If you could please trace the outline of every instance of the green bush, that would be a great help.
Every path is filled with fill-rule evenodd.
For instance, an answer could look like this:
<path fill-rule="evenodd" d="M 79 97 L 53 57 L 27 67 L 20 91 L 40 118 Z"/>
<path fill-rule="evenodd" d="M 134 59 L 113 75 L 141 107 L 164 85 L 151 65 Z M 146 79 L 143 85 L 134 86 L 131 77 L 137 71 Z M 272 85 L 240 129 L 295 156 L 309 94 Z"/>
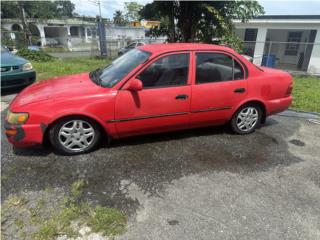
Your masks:
<path fill-rule="evenodd" d="M 40 50 L 41 51 L 34 51 L 24 48 L 19 50 L 18 49 L 17 55 L 18 55 L 31 61 L 46 62 L 50 61 L 54 59 L 52 56 Z"/>

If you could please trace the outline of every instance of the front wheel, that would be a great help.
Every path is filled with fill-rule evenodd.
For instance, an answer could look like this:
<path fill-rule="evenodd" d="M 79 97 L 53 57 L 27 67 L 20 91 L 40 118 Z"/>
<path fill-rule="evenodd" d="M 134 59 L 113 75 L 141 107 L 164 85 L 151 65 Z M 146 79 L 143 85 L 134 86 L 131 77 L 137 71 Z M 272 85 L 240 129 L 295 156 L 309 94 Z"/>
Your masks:
<path fill-rule="evenodd" d="M 50 131 L 50 139 L 53 146 L 58 152 L 69 155 L 79 154 L 89 152 L 95 148 L 100 141 L 101 133 L 98 124 L 91 120 L 86 118 L 76 117 L 69 117 L 61 120 L 57 122 Z"/>
<path fill-rule="evenodd" d="M 261 108 L 258 106 L 254 104 L 248 104 L 239 108 L 238 110 L 233 116 L 231 120 L 231 127 L 234 132 L 238 134 L 248 134 L 254 132 L 256 128 L 260 125 L 262 114 Z"/>

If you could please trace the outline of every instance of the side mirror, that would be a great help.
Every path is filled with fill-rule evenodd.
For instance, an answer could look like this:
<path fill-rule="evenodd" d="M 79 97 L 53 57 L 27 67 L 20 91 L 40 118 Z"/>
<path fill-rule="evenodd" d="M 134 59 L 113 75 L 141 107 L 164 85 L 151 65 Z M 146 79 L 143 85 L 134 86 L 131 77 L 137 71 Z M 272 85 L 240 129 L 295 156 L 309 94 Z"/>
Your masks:
<path fill-rule="evenodd" d="M 136 92 L 137 91 L 141 91 L 143 87 L 143 82 L 142 84 L 141 80 L 137 79 L 131 79 L 131 81 L 130 79 L 128 83 L 127 81 L 127 83 L 124 87 L 123 89 Z"/>

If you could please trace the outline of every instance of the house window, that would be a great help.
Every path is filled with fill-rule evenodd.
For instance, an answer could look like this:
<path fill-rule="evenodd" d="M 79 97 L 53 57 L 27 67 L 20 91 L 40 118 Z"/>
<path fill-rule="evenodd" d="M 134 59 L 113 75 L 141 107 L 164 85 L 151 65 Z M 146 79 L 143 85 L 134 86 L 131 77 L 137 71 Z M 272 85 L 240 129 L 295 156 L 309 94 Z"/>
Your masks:
<path fill-rule="evenodd" d="M 91 37 L 92 33 L 91 35 L 91 29 L 87 28 L 87 36 L 90 37 Z"/>
<path fill-rule="evenodd" d="M 248 28 L 245 31 L 245 36 L 244 40 L 247 42 L 248 41 L 252 42 L 250 41 L 256 41 L 256 40 L 258 29 L 254 29 Z"/>
<path fill-rule="evenodd" d="M 300 43 L 302 35 L 302 32 L 289 32 L 288 38 L 288 42 L 286 46 L 285 55 L 293 56 L 297 56 Z"/>
<path fill-rule="evenodd" d="M 70 29 L 70 33 L 71 37 L 79 37 L 79 27 L 77 26 L 71 26 Z"/>

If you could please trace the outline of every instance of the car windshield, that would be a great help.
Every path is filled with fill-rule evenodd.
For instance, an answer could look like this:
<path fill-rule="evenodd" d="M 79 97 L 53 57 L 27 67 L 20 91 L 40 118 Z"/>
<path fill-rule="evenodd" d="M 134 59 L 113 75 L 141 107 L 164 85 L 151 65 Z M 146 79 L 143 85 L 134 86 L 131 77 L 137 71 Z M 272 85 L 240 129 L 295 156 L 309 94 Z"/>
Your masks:
<path fill-rule="evenodd" d="M 144 63 L 149 57 L 150 57 L 151 53 L 137 49 L 132 49 L 120 57 L 115 60 L 109 65 L 103 69 L 102 68 L 101 73 L 99 77 L 101 86 L 105 87 L 109 87 L 109 88 L 113 86 L 117 83 L 130 72 L 140 64 Z"/>

